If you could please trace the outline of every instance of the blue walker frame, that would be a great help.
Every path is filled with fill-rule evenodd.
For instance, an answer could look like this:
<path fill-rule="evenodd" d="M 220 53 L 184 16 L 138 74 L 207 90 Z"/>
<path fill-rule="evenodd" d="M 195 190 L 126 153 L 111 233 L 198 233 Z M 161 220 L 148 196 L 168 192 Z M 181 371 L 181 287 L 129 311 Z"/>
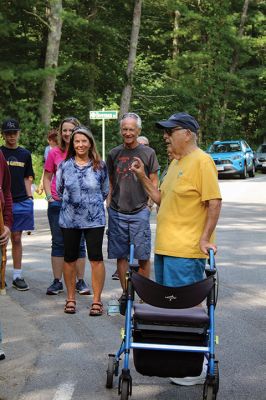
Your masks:
<path fill-rule="evenodd" d="M 119 365 L 120 357 L 124 352 L 124 356 L 122 372 L 119 378 L 118 394 L 121 394 L 121 400 L 126 400 L 132 393 L 132 379 L 130 375 L 129 362 L 130 349 L 139 349 L 152 350 L 186 352 L 204 353 L 208 361 L 207 374 L 203 392 L 203 400 L 215 400 L 219 387 L 219 380 L 218 361 L 215 360 L 215 317 L 216 295 L 216 278 L 214 278 L 215 284 L 211 290 L 208 303 L 209 327 L 207 331 L 208 341 L 208 345 L 204 346 L 171 345 L 163 344 L 155 344 L 132 342 L 132 335 L 133 326 L 132 317 L 132 311 L 134 300 L 131 287 L 132 283 L 130 278 L 132 271 L 135 267 L 133 264 L 134 260 L 134 244 L 130 244 L 129 265 L 129 270 L 127 273 L 127 294 L 125 318 L 125 323 L 124 336 L 120 347 L 116 354 L 109 354 L 110 365 L 108 364 L 106 388 L 113 388 L 113 378 L 110 374 L 118 376 L 119 372 Z M 216 268 L 214 255 L 214 251 L 210 248 L 209 253 L 209 264 L 210 268 L 206 268 L 205 271 L 207 276 L 211 275 L 215 277 L 216 273 Z M 113 362 L 113 368 L 109 368 Z"/>

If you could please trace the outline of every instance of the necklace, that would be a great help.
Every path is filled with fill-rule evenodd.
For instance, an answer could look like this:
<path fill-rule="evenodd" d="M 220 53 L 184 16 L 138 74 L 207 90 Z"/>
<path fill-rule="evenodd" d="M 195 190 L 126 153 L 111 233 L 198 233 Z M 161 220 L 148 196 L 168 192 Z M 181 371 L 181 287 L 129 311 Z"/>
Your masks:
<path fill-rule="evenodd" d="M 89 159 L 85 160 L 79 160 L 75 159 L 76 164 L 79 166 L 84 166 L 88 165 L 89 161 Z"/>

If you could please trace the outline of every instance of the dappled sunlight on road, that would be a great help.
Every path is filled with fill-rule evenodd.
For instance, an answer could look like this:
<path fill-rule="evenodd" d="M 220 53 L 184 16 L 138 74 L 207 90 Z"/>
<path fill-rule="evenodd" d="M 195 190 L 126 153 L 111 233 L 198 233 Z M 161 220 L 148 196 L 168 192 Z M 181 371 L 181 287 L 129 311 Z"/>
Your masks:
<path fill-rule="evenodd" d="M 250 224 L 247 224 L 247 222 L 236 222 L 234 223 L 222 224 L 218 224 L 217 227 L 218 228 L 222 230 L 233 230 L 237 229 L 244 230 L 249 230 L 249 232 L 251 228 Z M 255 230 L 261 231 L 265 232 L 265 228 L 262 223 L 258 224 L 254 223 L 252 223 L 252 231 Z M 263 219 L 262 222 L 264 223 Z"/>
<path fill-rule="evenodd" d="M 266 206 L 266 179 L 264 175 L 256 175 L 256 178 L 250 178 L 246 180 L 233 179 L 229 180 L 219 180 L 219 183 L 222 195 L 223 201 L 226 202 L 243 203 L 241 202 L 250 203 L 264 203 L 264 206 Z"/>
<path fill-rule="evenodd" d="M 86 343 L 84 342 L 85 343 L 79 342 L 71 342 L 67 343 L 63 343 L 57 348 L 60 350 L 66 351 L 67 350 L 71 350 L 75 349 L 84 348 L 86 347 Z"/>

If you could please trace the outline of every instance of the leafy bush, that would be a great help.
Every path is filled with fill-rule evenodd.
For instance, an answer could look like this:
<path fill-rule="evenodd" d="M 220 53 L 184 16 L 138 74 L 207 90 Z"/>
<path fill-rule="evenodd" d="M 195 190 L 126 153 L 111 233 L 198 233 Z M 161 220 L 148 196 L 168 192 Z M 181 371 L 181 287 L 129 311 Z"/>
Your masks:
<path fill-rule="evenodd" d="M 32 154 L 33 170 L 34 168 L 35 176 L 35 184 L 38 185 L 40 181 L 42 175 L 43 167 L 43 156 L 40 155 Z"/>

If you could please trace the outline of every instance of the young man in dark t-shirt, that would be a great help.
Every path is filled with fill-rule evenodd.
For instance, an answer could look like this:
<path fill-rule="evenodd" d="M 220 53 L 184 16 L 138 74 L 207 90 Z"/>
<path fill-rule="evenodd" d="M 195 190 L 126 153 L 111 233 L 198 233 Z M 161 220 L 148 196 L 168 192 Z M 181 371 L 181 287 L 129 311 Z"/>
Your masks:
<path fill-rule="evenodd" d="M 32 162 L 31 153 L 18 145 L 20 130 L 18 121 L 14 119 L 8 119 L 2 123 L 2 134 L 5 141 L 5 145 L 1 147 L 1 149 L 9 167 L 11 178 L 11 189 L 13 204 L 13 216 L 14 220 L 11 230 L 12 254 L 13 260 L 13 287 L 21 291 L 29 290 L 29 287 L 22 276 L 22 243 L 21 239 L 23 230 L 30 231 L 34 229 L 33 204 L 33 199 L 31 191 L 31 185 L 34 174 L 32 166 Z"/>
<path fill-rule="evenodd" d="M 145 166 L 145 170 L 147 175 L 152 181 L 156 188 L 158 185 L 158 175 L 159 165 L 154 150 L 148 147 L 138 143 L 137 139 L 141 131 L 141 119 L 136 113 L 127 113 L 121 119 L 120 126 L 123 143 L 110 151 L 107 160 L 107 164 L 110 181 L 110 190 L 107 202 L 109 216 L 108 225 L 108 258 L 112 259 L 117 258 L 117 267 L 122 289 L 125 290 L 125 275 L 128 268 L 128 264 L 127 260 L 129 251 L 129 243 L 133 241 L 135 248 L 134 258 L 138 259 L 140 268 L 139 272 L 149 278 L 150 268 L 151 234 L 149 220 L 150 214 L 150 210 L 148 206 L 148 197 L 142 185 L 136 176 L 130 169 L 135 156 L 141 158 Z"/>

